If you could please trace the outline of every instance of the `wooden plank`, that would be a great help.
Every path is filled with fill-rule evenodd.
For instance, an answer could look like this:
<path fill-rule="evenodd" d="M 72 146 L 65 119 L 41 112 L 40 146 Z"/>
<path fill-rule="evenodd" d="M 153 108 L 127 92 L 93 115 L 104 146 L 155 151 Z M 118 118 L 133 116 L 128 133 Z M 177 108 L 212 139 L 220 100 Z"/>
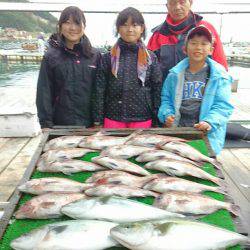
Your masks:
<path fill-rule="evenodd" d="M 240 162 L 248 169 L 249 172 L 250 170 L 250 149 L 248 148 L 241 148 L 239 149 L 231 149 L 232 154 L 236 157 L 237 157 Z"/>
<path fill-rule="evenodd" d="M 248 188 L 250 185 L 250 173 L 245 166 L 238 159 L 234 154 L 232 154 L 231 150 L 223 150 L 219 156 L 218 155 L 218 159 L 222 162 L 224 171 L 228 174 L 240 191 L 245 197 L 250 203 L 250 188 Z"/>
<path fill-rule="evenodd" d="M 5 147 L 1 147 L 0 150 L 0 173 L 7 167 L 16 156 L 19 152 L 26 144 L 30 139 L 31 138 L 11 138 L 5 145 Z"/>
<path fill-rule="evenodd" d="M 7 202 L 14 191 L 17 185 L 20 181 L 21 180 L 26 169 L 30 162 L 33 155 L 39 144 L 41 140 L 42 135 L 37 136 L 37 137 L 30 139 L 29 143 L 23 148 L 15 158 L 2 173 L 0 176 L 0 202 Z"/>
<path fill-rule="evenodd" d="M 1 148 L 5 146 L 5 144 L 9 142 L 10 138 L 0 138 L 0 151 L 1 149 Z"/>
<path fill-rule="evenodd" d="M 234 220 L 234 223 L 239 233 L 248 233 L 246 234 L 250 235 L 250 203 L 242 193 L 239 187 L 231 177 L 227 173 L 224 169 L 222 169 L 225 179 L 228 185 L 228 189 L 229 195 L 231 195 L 235 204 L 237 204 L 240 208 L 240 221 Z M 243 225 L 243 230 L 242 228 Z"/>
<path fill-rule="evenodd" d="M 9 222 L 10 219 L 14 212 L 15 208 L 18 203 L 20 198 L 21 198 L 21 192 L 17 189 L 16 188 L 8 203 L 5 209 L 5 211 L 2 218 L 0 222 L 0 239 L 1 239 Z M 22 184 L 29 180 L 35 168 L 37 162 L 42 152 L 42 149 L 47 140 L 48 140 L 49 134 L 50 133 L 46 132 L 41 135 L 41 140 L 37 147 L 37 149 L 34 149 L 35 151 L 25 172 L 21 180 L 20 179 L 20 184 Z"/>

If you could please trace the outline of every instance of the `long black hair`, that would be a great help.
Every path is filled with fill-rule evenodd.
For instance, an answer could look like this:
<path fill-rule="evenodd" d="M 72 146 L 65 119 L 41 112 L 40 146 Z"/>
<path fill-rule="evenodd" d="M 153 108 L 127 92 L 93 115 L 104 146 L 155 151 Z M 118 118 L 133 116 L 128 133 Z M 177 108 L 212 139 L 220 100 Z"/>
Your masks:
<path fill-rule="evenodd" d="M 119 31 L 119 27 L 125 24 L 129 18 L 129 16 L 132 20 L 132 24 L 133 23 L 139 24 L 139 25 L 144 27 L 144 30 L 142 34 L 142 36 L 145 40 L 146 33 L 146 30 L 145 21 L 140 11 L 132 7 L 127 7 L 129 8 L 126 8 L 119 13 L 117 18 L 116 21 L 116 36 L 118 35 Z"/>
<path fill-rule="evenodd" d="M 64 9 L 61 14 L 58 23 L 58 34 L 61 38 L 62 37 L 61 32 L 61 28 L 63 23 L 67 22 L 70 18 L 71 17 L 74 22 L 81 26 L 83 25 L 86 26 L 86 20 L 82 10 L 77 7 L 73 6 L 69 6 Z M 89 58 L 93 56 L 92 50 L 92 46 L 87 36 L 84 34 L 82 37 L 81 42 L 82 48 L 82 52 L 85 57 Z"/>

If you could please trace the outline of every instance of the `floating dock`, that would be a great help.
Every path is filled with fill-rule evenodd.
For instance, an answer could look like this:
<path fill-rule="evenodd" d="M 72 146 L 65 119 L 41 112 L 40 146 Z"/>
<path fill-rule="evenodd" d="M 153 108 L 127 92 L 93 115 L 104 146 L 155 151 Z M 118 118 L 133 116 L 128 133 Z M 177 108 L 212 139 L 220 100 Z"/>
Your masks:
<path fill-rule="evenodd" d="M 41 61 L 43 57 L 43 53 L 37 52 L 39 51 L 30 52 L 28 51 L 26 52 L 22 50 L 0 50 L 0 59 L 4 61 L 12 61 L 29 62 L 39 62 Z"/>

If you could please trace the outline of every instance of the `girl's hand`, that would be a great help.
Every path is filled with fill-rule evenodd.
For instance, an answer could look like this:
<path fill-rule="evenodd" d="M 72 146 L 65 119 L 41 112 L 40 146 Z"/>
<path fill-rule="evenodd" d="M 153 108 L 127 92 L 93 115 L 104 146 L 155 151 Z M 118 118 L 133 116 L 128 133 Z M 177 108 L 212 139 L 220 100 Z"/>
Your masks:
<path fill-rule="evenodd" d="M 211 128 L 212 128 L 210 124 L 204 121 L 202 121 L 194 125 L 194 129 L 195 128 L 204 132 L 211 130 Z"/>
<path fill-rule="evenodd" d="M 172 116 L 168 116 L 165 122 L 165 127 L 169 128 L 172 127 L 173 124 L 175 119 L 175 116 L 171 115 Z"/>

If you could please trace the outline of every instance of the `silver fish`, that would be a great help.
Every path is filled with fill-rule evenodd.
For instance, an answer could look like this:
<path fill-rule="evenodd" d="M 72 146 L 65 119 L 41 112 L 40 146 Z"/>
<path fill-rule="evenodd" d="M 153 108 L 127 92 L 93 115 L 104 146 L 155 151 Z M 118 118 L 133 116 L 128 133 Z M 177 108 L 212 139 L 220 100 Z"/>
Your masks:
<path fill-rule="evenodd" d="M 110 237 L 110 229 L 117 225 L 116 223 L 103 221 L 85 220 L 67 220 L 69 221 L 64 221 L 46 225 L 33 230 L 28 233 L 24 234 L 11 242 L 11 247 L 16 250 L 32 250 L 30 249 L 39 250 L 78 250 L 82 249 L 95 250 L 100 250 L 115 246 L 119 244 Z"/>
<path fill-rule="evenodd" d="M 140 221 L 141 220 L 149 220 L 162 219 L 172 217 L 183 217 L 183 215 L 178 214 L 174 213 L 170 213 L 164 210 L 153 207 L 154 206 L 144 204 L 140 202 L 119 197 L 111 196 L 113 197 L 101 197 L 85 199 L 82 199 L 67 205 L 62 208 L 61 212 L 72 218 L 77 219 L 91 219 L 106 220 L 120 223 Z"/>
<path fill-rule="evenodd" d="M 77 147 L 80 142 L 85 136 L 62 136 L 55 138 L 47 142 L 44 147 L 43 151 L 46 151 L 54 149 L 70 148 L 74 148 Z"/>
<path fill-rule="evenodd" d="M 189 159 L 186 158 L 174 153 L 168 151 L 162 150 L 153 150 L 151 151 L 145 152 L 139 155 L 136 159 L 137 162 L 146 162 L 158 160 L 165 158 L 167 158 L 175 160 L 179 160 L 185 162 L 189 162 L 199 167 L 203 166 L 202 165 L 202 163 L 198 163 Z"/>
<path fill-rule="evenodd" d="M 76 159 L 70 160 L 72 159 L 67 159 L 63 161 L 62 162 L 58 161 L 46 164 L 47 165 L 38 165 L 40 166 L 36 169 L 39 170 L 41 172 L 61 172 L 67 175 L 69 175 L 73 173 L 88 171 L 97 171 L 107 169 L 105 168 L 92 162 L 88 162 L 80 160 L 74 160 Z"/>
<path fill-rule="evenodd" d="M 124 171 L 140 175 L 149 175 L 152 173 L 150 173 L 146 170 L 138 165 L 135 164 L 127 160 L 123 159 L 116 158 L 112 158 L 107 156 L 99 156 L 92 158 L 92 161 L 96 163 L 111 169 Z"/>
<path fill-rule="evenodd" d="M 89 183 L 82 183 L 68 179 L 64 178 L 52 177 L 47 177 L 49 178 L 44 178 L 32 179 L 21 185 L 17 188 L 21 191 L 27 193 L 38 195 L 50 192 L 73 192 L 71 193 L 77 192 L 81 192 L 93 186 L 95 184 Z"/>
<path fill-rule="evenodd" d="M 33 219 L 40 219 L 57 218 L 61 216 L 62 214 L 60 211 L 62 207 L 63 206 L 68 204 L 72 202 L 83 198 L 87 196 L 81 193 L 48 193 L 41 195 L 32 197 L 31 199 L 24 204 L 16 211 L 15 216 L 16 219 L 22 219 L 26 218 Z"/>
<path fill-rule="evenodd" d="M 249 238 L 240 234 L 214 226 L 200 222 L 181 219 L 168 218 L 164 223 L 146 222 L 138 222 L 127 224 L 121 224 L 111 229 L 111 236 L 116 240 L 129 249 L 138 250 L 211 250 L 222 249 L 239 244 L 250 244 Z"/>
<path fill-rule="evenodd" d="M 130 135 L 125 137 L 120 136 L 115 136 L 105 135 L 108 134 L 103 131 L 98 132 L 98 133 L 91 136 L 89 136 L 85 138 L 79 143 L 79 147 L 88 148 L 97 150 L 101 150 L 107 148 L 105 147 L 120 145 L 124 144 L 125 142 L 134 137 L 137 133 L 137 131 L 136 131 Z"/>
<path fill-rule="evenodd" d="M 175 142 L 171 142 L 163 143 L 158 145 L 160 148 L 168 151 L 173 152 L 187 158 L 197 162 L 201 162 L 205 163 L 206 162 L 210 163 L 219 169 L 221 168 L 221 163 L 215 159 L 209 157 L 204 155 L 197 150 L 191 146 L 185 143 L 181 142 L 173 141 Z"/>
<path fill-rule="evenodd" d="M 119 145 L 115 146 L 109 147 L 102 151 L 101 154 L 102 155 L 106 155 L 110 156 L 110 157 L 127 159 L 140 154 L 144 152 L 150 151 L 153 149 L 148 147 L 129 145 Z"/>
<path fill-rule="evenodd" d="M 77 157 L 81 157 L 90 152 L 94 152 L 94 150 L 81 148 L 70 148 L 66 149 L 62 149 L 54 150 L 50 150 L 43 154 L 41 156 L 37 164 L 38 167 L 44 167 L 46 164 L 57 161 L 62 161 L 66 159 L 71 159 Z"/>
<path fill-rule="evenodd" d="M 148 147 L 155 147 L 157 144 L 165 142 L 176 141 L 182 141 L 184 142 L 188 140 L 186 140 L 181 138 L 169 136 L 164 135 L 152 134 L 148 134 L 144 133 L 146 134 L 139 134 L 135 136 L 126 142 L 126 144 L 131 145 L 143 146 Z"/>
<path fill-rule="evenodd" d="M 101 197 L 106 196 L 110 196 L 114 195 L 124 197 L 145 197 L 150 196 L 157 197 L 158 195 L 157 193 L 150 191 L 134 187 L 126 186 L 127 185 L 113 184 L 107 184 L 103 185 L 99 185 L 89 188 L 85 191 L 85 194 L 89 196 L 99 196 Z"/>
<path fill-rule="evenodd" d="M 210 214 L 220 209 L 225 209 L 229 211 L 237 216 L 239 215 L 239 206 L 226 202 L 216 200 L 207 196 L 200 194 L 189 192 L 173 191 L 169 191 L 157 197 L 153 205 L 159 208 L 164 209 L 170 212 L 180 213 L 185 214 Z"/>
<path fill-rule="evenodd" d="M 150 181 L 143 186 L 143 189 L 151 190 L 156 192 L 163 193 L 170 191 L 186 191 L 196 193 L 200 193 L 206 191 L 211 191 L 226 194 L 226 190 L 225 190 L 221 187 L 216 187 L 205 185 L 195 182 L 176 177 L 160 176 L 158 174 L 158 178 L 156 178 Z"/>
<path fill-rule="evenodd" d="M 179 176 L 183 176 L 188 175 L 196 177 L 203 179 L 209 180 L 213 182 L 222 187 L 225 187 L 226 184 L 225 184 L 224 180 L 221 179 L 212 175 L 197 167 L 189 163 L 174 160 L 166 159 L 168 160 L 161 159 L 163 160 L 152 161 L 154 162 L 148 162 L 144 167 L 148 169 L 152 169 L 161 171 L 165 172 L 170 175 Z"/>

